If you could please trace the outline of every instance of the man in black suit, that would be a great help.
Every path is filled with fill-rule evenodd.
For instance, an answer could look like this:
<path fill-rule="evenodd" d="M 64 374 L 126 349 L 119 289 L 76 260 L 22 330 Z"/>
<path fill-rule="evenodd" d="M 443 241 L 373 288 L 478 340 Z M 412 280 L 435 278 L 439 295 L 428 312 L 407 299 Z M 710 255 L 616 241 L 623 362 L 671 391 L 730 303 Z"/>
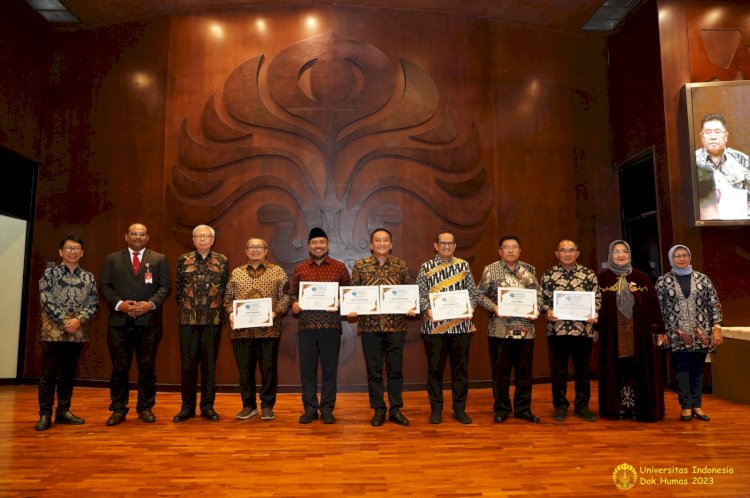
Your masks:
<path fill-rule="evenodd" d="M 111 403 L 110 407 L 111 415 L 107 421 L 107 426 L 115 426 L 125 421 L 129 392 L 129 371 L 134 351 L 138 369 L 138 397 L 136 409 L 142 422 L 151 423 L 156 420 L 151 408 L 155 403 L 156 385 L 155 362 L 162 329 L 161 306 L 171 290 L 169 269 L 165 255 L 146 249 L 149 238 L 146 226 L 137 222 L 129 227 L 125 237 L 128 248 L 108 255 L 105 259 L 100 280 L 102 296 L 109 305 L 108 334 L 108 347 L 113 367 L 110 384 Z"/>

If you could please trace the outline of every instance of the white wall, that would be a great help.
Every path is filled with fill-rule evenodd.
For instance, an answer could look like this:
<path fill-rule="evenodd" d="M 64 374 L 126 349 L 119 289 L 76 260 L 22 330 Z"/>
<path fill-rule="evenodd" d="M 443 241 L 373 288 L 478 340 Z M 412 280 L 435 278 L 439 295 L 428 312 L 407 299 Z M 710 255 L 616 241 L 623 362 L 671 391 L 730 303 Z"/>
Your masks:
<path fill-rule="evenodd" d="M 20 330 L 24 265 L 24 254 L 26 239 L 27 221 L 0 215 L 0 379 L 16 379 Z"/>

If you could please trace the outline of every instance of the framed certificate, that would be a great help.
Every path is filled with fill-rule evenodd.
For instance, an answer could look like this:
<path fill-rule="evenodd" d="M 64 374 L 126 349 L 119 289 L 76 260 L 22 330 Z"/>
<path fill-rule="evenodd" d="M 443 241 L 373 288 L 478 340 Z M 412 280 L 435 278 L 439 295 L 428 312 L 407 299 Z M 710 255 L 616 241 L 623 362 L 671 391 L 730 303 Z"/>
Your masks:
<path fill-rule="evenodd" d="M 386 314 L 407 314 L 408 311 L 413 310 L 418 315 L 420 311 L 419 296 L 419 289 L 418 285 L 379 285 L 380 293 L 380 305 L 381 313 Z"/>
<path fill-rule="evenodd" d="M 262 327 L 268 327 L 273 325 L 272 302 L 272 298 L 257 298 L 259 299 L 233 300 L 233 321 L 234 329 Z"/>
<path fill-rule="evenodd" d="M 428 296 L 432 312 L 432 319 L 433 321 L 472 317 L 472 309 L 468 290 L 458 290 L 456 291 L 447 291 L 434 293 L 430 293 Z"/>
<path fill-rule="evenodd" d="M 304 310 L 317 310 L 336 311 L 338 308 L 338 282 L 300 282 L 299 287 L 298 304 Z"/>
<path fill-rule="evenodd" d="M 564 320 L 587 321 L 595 312 L 595 293 L 590 291 L 556 291 L 553 292 L 553 314 L 559 319 Z"/>
<path fill-rule="evenodd" d="M 537 312 L 537 293 L 536 289 L 531 289 L 504 287 L 498 287 L 498 314 L 499 316 L 532 318 Z"/>
<path fill-rule="evenodd" d="M 378 286 L 339 286 L 340 310 L 341 315 L 345 316 L 352 312 L 356 312 L 359 315 L 380 314 L 379 290 Z"/>

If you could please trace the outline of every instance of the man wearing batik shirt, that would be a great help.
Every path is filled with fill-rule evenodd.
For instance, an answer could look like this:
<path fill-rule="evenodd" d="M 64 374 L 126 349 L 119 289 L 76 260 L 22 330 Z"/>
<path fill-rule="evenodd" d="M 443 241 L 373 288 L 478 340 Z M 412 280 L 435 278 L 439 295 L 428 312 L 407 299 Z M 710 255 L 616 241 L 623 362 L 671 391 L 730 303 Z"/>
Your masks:
<path fill-rule="evenodd" d="M 272 421 L 275 417 L 273 410 L 275 404 L 278 385 L 278 355 L 282 327 L 281 318 L 288 311 L 290 299 L 288 278 L 281 267 L 267 261 L 268 249 L 266 240 L 254 237 L 247 240 L 246 247 L 247 263 L 233 270 L 227 287 L 225 298 L 225 308 L 230 320 L 232 345 L 238 367 L 241 398 L 243 407 L 235 417 L 238 420 L 248 420 L 258 415 L 256 396 L 255 370 L 257 363 L 261 376 L 261 421 Z M 273 325 L 268 327 L 235 328 L 233 310 L 233 300 L 271 298 Z"/>
<path fill-rule="evenodd" d="M 42 369 L 38 388 L 39 418 L 34 430 L 41 431 L 49 429 L 56 390 L 58 400 L 55 423 L 78 425 L 85 423 L 84 419 L 73 414 L 70 409 L 77 366 L 84 344 L 89 341 L 88 322 L 98 310 L 99 301 L 94 275 L 78 266 L 83 254 L 83 241 L 74 234 L 64 238 L 59 245 L 59 254 L 62 259 L 61 264 L 45 270 L 39 282 L 41 310 L 41 321 L 40 336 L 43 354 Z"/>
<path fill-rule="evenodd" d="M 558 244 L 555 253 L 559 263 L 545 272 L 541 279 L 542 299 L 541 312 L 547 316 L 547 328 L 552 380 L 552 400 L 555 410 L 554 419 L 560 421 L 565 420 L 569 406 L 566 396 L 569 357 L 573 360 L 575 387 L 574 414 L 587 421 L 595 421 L 596 417 L 588 408 L 590 397 L 590 365 L 594 334 L 593 324 L 597 322 L 597 315 L 601 302 L 601 296 L 595 272 L 588 268 L 577 263 L 577 259 L 580 253 L 576 243 L 568 239 L 562 239 Z M 562 291 L 586 291 L 595 293 L 595 313 L 585 321 L 561 320 L 554 315 L 553 302 L 555 290 Z"/>
<path fill-rule="evenodd" d="M 428 364 L 427 389 L 431 407 L 430 424 L 438 424 L 442 422 L 443 395 L 442 384 L 446 359 L 450 357 L 452 385 L 453 418 L 464 425 L 473 422 L 465 411 L 468 394 L 468 360 L 471 334 L 475 328 L 470 318 L 464 318 L 433 321 L 429 297 L 431 293 L 462 290 L 468 290 L 472 312 L 476 306 L 477 294 L 475 283 L 468 262 L 454 256 L 456 245 L 454 234 L 449 231 L 440 231 L 437 236 L 434 245 L 436 257 L 422 264 L 417 279 L 420 296 L 420 308 L 425 315 L 421 328 Z"/>
<path fill-rule="evenodd" d="M 409 310 L 408 315 L 396 314 L 364 315 L 359 317 L 358 332 L 362 340 L 363 351 L 366 363 L 370 403 L 375 412 L 371 422 L 374 427 L 382 426 L 385 420 L 386 406 L 384 399 L 383 372 L 384 358 L 388 378 L 389 420 L 404 427 L 410 423 L 400 411 L 403 405 L 403 383 L 402 360 L 407 326 L 406 316 L 416 316 L 416 310 Z M 392 245 L 391 233 L 383 227 L 372 232 L 370 246 L 372 255 L 358 260 L 353 267 L 351 284 L 356 286 L 405 285 L 408 278 L 408 268 L 404 261 L 391 255 Z M 348 316 L 355 319 L 358 313 L 352 312 Z"/>
<path fill-rule="evenodd" d="M 219 416 L 214 409 L 215 393 L 215 367 L 219 349 L 223 310 L 223 299 L 229 273 L 227 257 L 211 250 L 216 237 L 214 229 L 207 225 L 198 225 L 193 230 L 193 243 L 196 250 L 179 256 L 176 269 L 176 294 L 180 342 L 181 374 L 181 391 L 182 403 L 180 411 L 172 419 L 174 423 L 180 423 L 195 416 L 197 394 L 196 389 L 199 365 L 201 374 L 201 395 L 200 406 L 201 416 L 210 421 L 218 420 Z"/>
<path fill-rule="evenodd" d="M 308 250 L 310 258 L 297 265 L 294 270 L 291 288 L 292 311 L 298 318 L 298 344 L 299 348 L 302 400 L 304 411 L 299 420 L 300 424 L 307 424 L 318 418 L 318 410 L 324 424 L 335 424 L 333 412 L 335 406 L 337 387 L 337 373 L 340 342 L 340 336 L 342 332 L 341 317 L 338 311 L 312 310 L 304 310 L 299 304 L 299 282 L 338 282 L 339 286 L 350 285 L 350 275 L 343 262 L 328 257 L 329 247 L 327 235 L 323 229 L 316 227 L 310 230 L 308 241 Z M 322 377 L 320 402 L 317 395 L 317 363 L 320 362 Z"/>
<path fill-rule="evenodd" d="M 489 349 L 492 364 L 494 407 L 494 422 L 499 423 L 505 422 L 513 410 L 515 417 L 534 423 L 539 423 L 540 419 L 531 412 L 532 378 L 533 355 L 535 332 L 533 320 L 538 317 L 537 305 L 531 317 L 511 317 L 498 315 L 498 287 L 522 288 L 539 290 L 534 267 L 520 260 L 520 238 L 516 235 L 506 235 L 499 240 L 499 250 L 500 260 L 485 267 L 478 288 L 480 294 L 479 305 L 491 311 L 488 323 Z M 509 394 L 511 370 L 515 370 L 515 392 L 512 411 Z"/>
<path fill-rule="evenodd" d="M 696 168 L 707 167 L 713 171 L 717 189 L 723 196 L 723 206 L 721 197 L 719 202 L 720 218 L 746 218 L 750 213 L 750 158 L 743 152 L 727 147 L 729 133 L 725 116 L 718 113 L 705 115 L 701 122 L 701 129 L 700 133 L 702 148 L 695 151 Z M 735 206 L 731 205 L 734 198 L 741 198 L 745 203 Z M 737 193 L 743 194 L 737 197 Z"/>

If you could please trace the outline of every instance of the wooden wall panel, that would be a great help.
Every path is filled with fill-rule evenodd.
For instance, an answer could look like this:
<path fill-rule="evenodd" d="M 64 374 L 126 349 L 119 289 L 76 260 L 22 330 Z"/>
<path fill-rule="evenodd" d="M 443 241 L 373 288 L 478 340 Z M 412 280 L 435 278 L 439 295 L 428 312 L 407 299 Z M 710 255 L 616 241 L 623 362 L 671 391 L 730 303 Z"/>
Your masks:
<path fill-rule="evenodd" d="M 253 234 L 269 240 L 272 259 L 290 269 L 305 256 L 308 228 L 322 224 L 331 236 L 332 256 L 350 263 L 366 254 L 369 229 L 384 223 L 395 233 L 394 254 L 405 258 L 414 276 L 422 262 L 432 257 L 433 233 L 447 225 L 457 230 L 458 256 L 470 259 L 476 279 L 485 265 L 497 260 L 497 237 L 512 230 L 523 238 L 523 259 L 536 266 L 539 274 L 554 263 L 553 250 L 559 237 L 572 236 L 581 242 L 584 263 L 596 267 L 616 213 L 612 212 L 607 102 L 603 40 L 444 15 L 385 10 L 330 7 L 322 9 L 255 9 L 202 12 L 59 35 L 61 68 L 55 91 L 72 94 L 51 105 L 50 138 L 35 240 L 35 279 L 53 254 L 60 234 L 74 227 L 83 231 L 87 242 L 84 266 L 98 273 L 104 254 L 124 247 L 123 235 L 129 223 L 140 220 L 149 227 L 152 248 L 166 253 L 172 265 L 188 247 L 190 227 L 204 221 L 217 228 L 216 250 L 227 254 L 233 267 L 244 263 L 244 241 Z M 172 297 L 165 308 L 165 332 L 157 362 L 159 383 L 179 383 L 179 360 L 175 305 Z M 346 324 L 338 381 L 345 389 L 365 385 L 364 366 L 355 327 Z M 284 386 L 299 384 L 295 318 L 285 318 L 279 379 Z M 97 334 L 84 359 L 83 377 L 105 380 L 110 375 L 105 343 L 104 313 L 97 319 Z M 475 381 L 491 378 L 486 345 L 486 313 L 478 312 L 469 375 Z M 416 321 L 409 330 L 405 363 L 406 382 L 423 384 L 426 364 Z M 236 369 L 228 340 L 222 341 L 217 382 L 236 385 Z M 538 377 L 549 374 L 541 320 L 534 372 Z M 30 333 L 27 375 L 38 373 L 34 336 Z M 85 46 L 91 65 L 78 62 Z M 77 195 L 75 204 L 66 203 L 68 190 Z"/>

